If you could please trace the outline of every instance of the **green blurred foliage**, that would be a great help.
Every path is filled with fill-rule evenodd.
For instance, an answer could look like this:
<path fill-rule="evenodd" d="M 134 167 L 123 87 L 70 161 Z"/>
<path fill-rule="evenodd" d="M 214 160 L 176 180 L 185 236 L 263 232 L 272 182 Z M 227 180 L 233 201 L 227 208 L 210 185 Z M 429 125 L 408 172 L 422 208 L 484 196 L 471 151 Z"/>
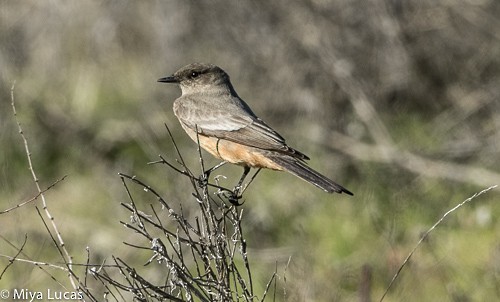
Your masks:
<path fill-rule="evenodd" d="M 228 72 L 239 95 L 248 102 L 255 112 L 287 138 L 289 144 L 311 156 L 311 166 L 330 176 L 356 194 L 352 197 L 328 195 L 289 175 L 268 171 L 262 172 L 246 194 L 244 225 L 258 286 L 262 291 L 276 266 L 279 275 L 277 300 L 283 300 L 283 287 L 288 301 L 359 301 L 363 267 L 370 267 L 372 299 L 378 299 L 405 257 L 423 234 L 446 210 L 483 188 L 481 179 L 500 181 L 500 102 L 500 2 L 491 0 L 475 1 L 327 1 L 307 1 L 4 1 L 0 2 L 0 140 L 3 148 L 0 154 L 0 211 L 33 197 L 36 193 L 10 104 L 10 89 L 15 81 L 16 106 L 42 187 L 46 187 L 65 174 L 70 176 L 45 195 L 75 262 L 85 263 L 87 246 L 94 264 L 115 255 L 144 264 L 149 256 L 123 246 L 122 241 L 132 241 L 136 237 L 118 223 L 129 219 L 118 203 L 126 200 L 126 193 L 116 173 L 122 172 L 143 177 L 188 213 L 192 199 L 187 181 L 163 166 L 145 164 L 161 154 L 173 162 L 177 156 L 163 124 L 169 125 L 186 161 L 199 172 L 196 145 L 183 133 L 171 110 L 172 101 L 181 93 L 177 88 L 156 83 L 156 79 L 170 74 L 183 65 L 196 61 L 216 63 Z M 392 289 L 385 301 L 480 301 L 500 299 L 500 211 L 497 188 L 451 215 L 421 246 Z M 28 238 L 23 258 L 54 263 L 60 261 L 34 207 L 40 200 L 0 217 L 1 255 L 13 255 L 17 252 L 7 241 L 19 247 L 27 234 Z M 380 121 L 395 149 L 420 155 L 431 162 L 461 164 L 466 175 L 470 168 L 481 168 L 474 183 L 410 170 L 390 158 L 369 159 L 385 145 L 371 132 L 378 127 L 369 121 Z M 52 279 L 31 264 L 15 263 L 0 280 L 0 288 L 24 288 L 37 289 L 58 287 Z M 371 147 L 364 153 L 353 153 L 330 134 L 341 133 Z M 229 177 L 222 185 L 232 186 L 242 171 L 238 167 L 225 167 L 219 172 Z M 363 118 L 364 109 L 356 106 L 358 99 L 364 99 L 375 109 L 376 119 Z M 152 265 L 145 268 L 153 278 L 163 275 L 161 268 Z M 58 280 L 66 280 L 65 273 L 51 270 Z M 0 270 L 9 263 L 6 257 L 0 258 Z M 207 156 L 207 164 L 217 163 Z"/>

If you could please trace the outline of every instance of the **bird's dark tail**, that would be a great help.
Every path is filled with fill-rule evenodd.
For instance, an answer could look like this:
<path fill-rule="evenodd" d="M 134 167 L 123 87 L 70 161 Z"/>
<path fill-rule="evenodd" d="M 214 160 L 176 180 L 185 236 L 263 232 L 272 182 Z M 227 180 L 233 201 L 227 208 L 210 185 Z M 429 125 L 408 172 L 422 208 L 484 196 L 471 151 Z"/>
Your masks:
<path fill-rule="evenodd" d="M 270 156 L 271 160 L 280 166 L 286 171 L 320 188 L 329 193 L 345 193 L 350 195 L 354 194 L 348 190 L 335 182 L 309 167 L 306 163 L 299 159 L 289 156 L 284 156 L 280 154 L 276 156 Z"/>

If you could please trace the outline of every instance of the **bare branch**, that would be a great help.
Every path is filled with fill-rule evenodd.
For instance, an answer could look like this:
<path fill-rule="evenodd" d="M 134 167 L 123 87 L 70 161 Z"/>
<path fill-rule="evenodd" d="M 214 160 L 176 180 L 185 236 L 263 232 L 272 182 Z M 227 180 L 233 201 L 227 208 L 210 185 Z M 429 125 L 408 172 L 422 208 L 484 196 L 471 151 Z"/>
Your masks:
<path fill-rule="evenodd" d="M 382 302 L 392 286 L 400 274 L 402 270 L 406 265 L 417 249 L 421 244 L 429 235 L 448 215 L 461 207 L 475 198 L 497 187 L 497 185 L 494 185 L 475 194 L 458 204 L 454 207 L 446 212 L 433 226 L 426 231 L 420 239 L 412 250 L 405 259 L 393 277 L 387 288 L 379 301 Z"/>
<path fill-rule="evenodd" d="M 55 186 L 60 182 L 64 180 L 67 176 L 68 175 L 66 175 L 61 178 L 57 180 L 52 184 L 46 188 L 30 199 L 16 205 L 15 206 L 2 211 L 0 211 L 0 214 L 4 214 L 21 207 L 25 205 L 38 199 L 38 197 L 42 194 L 53 188 Z"/>
<path fill-rule="evenodd" d="M 44 212 L 47 217 L 50 221 L 52 228 L 56 235 L 57 239 L 56 247 L 68 269 L 69 272 L 72 272 L 72 258 L 69 253 L 65 246 L 64 241 L 52 215 L 49 210 L 47 204 L 44 194 L 39 184 L 39 180 L 35 172 L 32 161 L 32 155 L 29 149 L 29 145 L 23 130 L 19 121 L 17 117 L 17 113 L 15 105 L 14 93 L 15 83 L 11 86 L 11 105 L 16 122 L 18 127 L 19 133 L 23 141 L 30 171 L 36 187 L 41 198 Z M 70 273 L 68 276 L 71 283 L 74 289 L 77 290 L 78 286 L 74 279 L 74 275 Z"/>
<path fill-rule="evenodd" d="M 9 263 L 0 274 L 0 280 L 1 280 L 4 274 L 7 270 L 17 259 L 17 258 L 22 252 L 26 244 L 27 240 L 27 234 L 25 234 L 24 240 L 21 246 L 18 250 L 18 251 L 15 256 L 14 256 L 9 259 Z"/>

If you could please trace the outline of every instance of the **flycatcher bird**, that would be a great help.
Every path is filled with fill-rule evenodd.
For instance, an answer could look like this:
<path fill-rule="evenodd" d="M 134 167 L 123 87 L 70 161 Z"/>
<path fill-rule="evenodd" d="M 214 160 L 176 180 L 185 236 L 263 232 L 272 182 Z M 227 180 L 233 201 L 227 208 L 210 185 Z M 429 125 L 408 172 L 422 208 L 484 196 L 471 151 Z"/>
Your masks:
<path fill-rule="evenodd" d="M 329 193 L 338 192 L 353 195 L 350 191 L 309 167 L 305 161 L 310 159 L 305 154 L 288 146 L 283 137 L 265 123 L 262 119 L 255 115 L 248 105 L 238 96 L 231 83 L 228 74 L 222 69 L 212 64 L 192 63 L 180 69 L 170 76 L 160 78 L 158 82 L 179 84 L 183 94 L 173 102 L 173 110 L 181 125 L 188 135 L 204 149 L 217 158 L 222 159 L 222 163 L 209 170 L 213 170 L 228 162 L 239 165 L 244 167 L 244 172 L 238 185 L 239 187 L 251 168 L 264 168 L 281 171 L 286 171 L 320 188 Z"/>

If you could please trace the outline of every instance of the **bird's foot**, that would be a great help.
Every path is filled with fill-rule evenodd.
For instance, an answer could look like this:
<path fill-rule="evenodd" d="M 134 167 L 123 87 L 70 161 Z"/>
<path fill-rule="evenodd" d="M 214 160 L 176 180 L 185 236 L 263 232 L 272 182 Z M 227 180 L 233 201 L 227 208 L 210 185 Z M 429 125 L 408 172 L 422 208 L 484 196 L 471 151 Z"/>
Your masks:
<path fill-rule="evenodd" d="M 240 192 L 240 188 L 236 187 L 232 190 L 231 190 L 223 188 L 219 188 L 219 191 L 216 193 L 225 198 L 230 203 L 235 206 L 239 206 L 243 204 L 245 202 L 240 202 L 241 197 L 242 199 L 242 195 Z"/>
<path fill-rule="evenodd" d="M 229 202 L 233 205 L 236 206 L 240 206 L 244 203 L 239 201 L 242 197 L 242 195 L 238 195 L 233 192 L 231 192 L 227 197 Z"/>
<path fill-rule="evenodd" d="M 243 204 L 242 202 L 240 203 L 239 201 L 242 197 L 241 186 L 239 185 L 234 188 L 233 191 L 229 191 L 229 193 L 227 197 L 230 203 L 236 206 L 239 206 Z"/>
<path fill-rule="evenodd" d="M 207 186 L 208 185 L 209 177 L 209 173 L 203 173 L 196 179 L 200 188 L 203 188 Z"/>

